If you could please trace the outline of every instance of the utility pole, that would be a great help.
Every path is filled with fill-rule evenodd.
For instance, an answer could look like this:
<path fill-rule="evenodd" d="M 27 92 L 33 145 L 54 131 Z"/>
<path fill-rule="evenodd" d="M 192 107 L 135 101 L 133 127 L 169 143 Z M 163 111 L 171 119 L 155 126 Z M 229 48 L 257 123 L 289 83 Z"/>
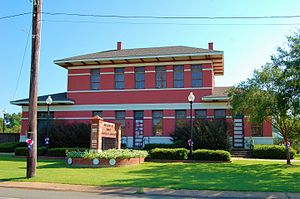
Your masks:
<path fill-rule="evenodd" d="M 30 178 L 36 176 L 37 149 L 37 104 L 38 82 L 38 68 L 40 56 L 40 42 L 41 22 L 42 0 L 33 0 L 33 4 L 32 27 L 32 42 L 31 63 L 30 80 L 29 103 L 29 111 L 28 126 L 29 124 L 28 133 L 28 138 L 30 140 L 26 143 L 28 144 L 27 157 L 27 178 Z"/>

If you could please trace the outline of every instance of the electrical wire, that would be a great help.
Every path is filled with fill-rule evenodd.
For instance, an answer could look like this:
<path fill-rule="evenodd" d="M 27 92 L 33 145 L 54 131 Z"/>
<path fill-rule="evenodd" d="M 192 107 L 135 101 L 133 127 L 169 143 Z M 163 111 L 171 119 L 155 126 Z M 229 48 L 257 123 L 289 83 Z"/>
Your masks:
<path fill-rule="evenodd" d="M 142 25 L 174 25 L 193 26 L 285 26 L 300 25 L 300 23 L 243 23 L 245 24 L 239 23 L 173 23 L 169 22 L 164 23 L 158 22 L 128 22 L 114 21 L 110 22 L 92 21 L 85 21 L 65 20 L 52 20 L 44 19 L 41 21 L 48 22 L 68 23 L 79 23 L 104 24 L 123 24 Z"/>
<path fill-rule="evenodd" d="M 68 16 L 87 17 L 108 18 L 118 18 L 127 19 L 131 18 L 136 19 L 173 19 L 177 20 L 180 19 L 186 20 L 197 19 L 195 20 L 204 19 L 208 20 L 223 19 L 279 19 L 296 18 L 300 18 L 300 15 L 284 15 L 264 16 L 161 16 L 141 15 L 109 15 L 89 14 L 74 13 L 56 12 L 58 13 L 50 12 L 42 12 L 43 14 L 48 15 L 59 15 Z"/>
<path fill-rule="evenodd" d="M 29 41 L 30 35 L 31 32 L 30 32 L 32 25 L 30 25 L 29 31 L 27 33 L 27 37 L 24 51 L 22 59 L 21 66 L 19 70 L 18 79 L 17 77 L 16 86 L 13 94 L 13 98 L 11 99 L 14 99 L 19 85 L 20 77 L 22 73 L 22 71 L 24 64 L 25 57 L 27 50 Z"/>
<path fill-rule="evenodd" d="M 26 13 L 22 13 L 13 15 L 4 16 L 0 17 L 0 20 L 13 18 L 16 17 L 27 15 L 33 13 L 31 12 L 24 12 Z"/>

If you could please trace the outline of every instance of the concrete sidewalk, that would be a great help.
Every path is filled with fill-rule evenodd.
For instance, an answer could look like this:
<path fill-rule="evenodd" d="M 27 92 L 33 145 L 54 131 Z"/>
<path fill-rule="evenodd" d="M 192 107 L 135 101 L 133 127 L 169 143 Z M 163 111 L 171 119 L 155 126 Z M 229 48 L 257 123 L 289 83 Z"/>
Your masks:
<path fill-rule="evenodd" d="M 300 198 L 300 193 L 293 193 L 271 192 L 249 192 L 227 191 L 214 191 L 204 190 L 200 191 L 196 190 L 173 190 L 161 188 L 144 188 L 122 187 L 110 187 L 90 186 L 78 185 L 58 184 L 50 183 L 28 182 L 16 182 L 2 181 L 0 183 L 0 187 L 11 188 L 33 189 L 42 190 L 65 191 L 90 192 L 94 193 L 107 194 L 123 194 L 127 195 L 138 194 L 142 194 L 143 197 L 152 196 L 167 196 L 181 198 L 185 197 L 200 198 L 241 198 L 274 199 L 296 199 Z"/>

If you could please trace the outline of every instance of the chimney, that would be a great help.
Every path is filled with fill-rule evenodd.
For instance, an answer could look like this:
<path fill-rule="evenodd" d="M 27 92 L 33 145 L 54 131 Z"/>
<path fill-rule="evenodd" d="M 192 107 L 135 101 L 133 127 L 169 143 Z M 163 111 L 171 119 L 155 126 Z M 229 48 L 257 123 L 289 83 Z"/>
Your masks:
<path fill-rule="evenodd" d="M 210 50 L 214 50 L 213 46 L 213 42 L 209 42 L 208 45 L 208 49 Z"/>
<path fill-rule="evenodd" d="M 117 50 L 122 50 L 122 42 L 117 42 Z"/>

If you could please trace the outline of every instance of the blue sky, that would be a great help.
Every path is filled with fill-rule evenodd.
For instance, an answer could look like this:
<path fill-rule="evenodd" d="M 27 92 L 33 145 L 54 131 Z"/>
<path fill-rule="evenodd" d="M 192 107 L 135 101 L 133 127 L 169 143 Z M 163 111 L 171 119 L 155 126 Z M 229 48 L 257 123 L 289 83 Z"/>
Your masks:
<path fill-rule="evenodd" d="M 270 56 L 276 52 L 276 47 L 284 44 L 286 36 L 296 31 L 300 26 L 300 18 L 286 19 L 204 20 L 173 20 L 92 18 L 43 15 L 41 45 L 41 50 L 38 91 L 40 95 L 66 91 L 67 83 L 67 71 L 53 63 L 53 60 L 82 54 L 106 50 L 115 49 L 117 41 L 123 41 L 123 48 L 153 47 L 160 46 L 183 45 L 202 48 L 207 48 L 207 42 L 214 42 L 215 49 L 224 51 L 225 75 L 216 77 L 216 86 L 228 86 L 233 85 L 249 77 L 254 69 L 260 67 L 270 60 Z M 172 0 L 155 0 L 149 1 L 135 0 L 109 0 L 105 1 L 93 0 L 78 1 L 74 0 L 43 0 L 43 12 L 56 12 L 108 15 L 143 15 L 166 16 L 260 16 L 283 15 L 299 15 L 300 0 L 263 0 L 198 0 L 192 1 Z M 28 97 L 29 89 L 29 80 L 31 45 L 30 36 L 28 43 L 27 50 L 25 51 L 28 35 L 31 31 L 31 15 L 27 15 L 8 19 L 0 20 L 1 70 L 0 77 L 0 112 L 4 109 L 9 113 L 22 111 L 19 106 L 10 105 L 9 101 Z M 32 3 L 28 0 L 13 1 L 9 0 L 1 0 L 0 5 L 0 17 L 32 11 Z M 294 24 L 292 25 L 244 25 L 246 24 Z M 22 68 L 23 54 L 24 56 L 24 63 Z M 227 25 L 229 24 L 241 24 L 239 25 Z"/>

